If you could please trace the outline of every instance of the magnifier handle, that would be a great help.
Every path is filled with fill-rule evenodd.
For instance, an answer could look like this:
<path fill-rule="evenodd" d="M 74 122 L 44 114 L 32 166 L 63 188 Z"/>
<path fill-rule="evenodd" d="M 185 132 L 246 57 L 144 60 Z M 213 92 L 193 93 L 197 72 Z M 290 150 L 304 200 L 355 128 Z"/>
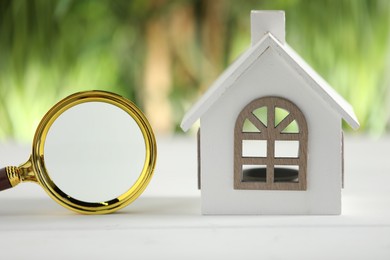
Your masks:
<path fill-rule="evenodd" d="M 18 167 L 10 166 L 0 169 L 0 191 L 8 189 L 13 187 L 20 183 L 20 176 Z"/>

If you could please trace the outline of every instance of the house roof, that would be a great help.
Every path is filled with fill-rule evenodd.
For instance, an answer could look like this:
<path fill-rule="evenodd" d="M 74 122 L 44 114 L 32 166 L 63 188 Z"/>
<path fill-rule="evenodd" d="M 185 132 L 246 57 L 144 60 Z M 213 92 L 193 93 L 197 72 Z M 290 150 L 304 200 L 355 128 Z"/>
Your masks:
<path fill-rule="evenodd" d="M 324 100 L 354 129 L 359 128 L 359 123 L 351 105 L 341 96 L 292 49 L 287 43 L 281 44 L 271 33 L 267 33 L 259 42 L 248 49 L 234 62 L 227 68 L 198 101 L 193 106 L 185 115 L 181 124 L 181 128 L 186 131 L 201 117 L 208 111 L 208 110 L 235 82 L 270 46 L 295 70 L 320 97 Z"/>

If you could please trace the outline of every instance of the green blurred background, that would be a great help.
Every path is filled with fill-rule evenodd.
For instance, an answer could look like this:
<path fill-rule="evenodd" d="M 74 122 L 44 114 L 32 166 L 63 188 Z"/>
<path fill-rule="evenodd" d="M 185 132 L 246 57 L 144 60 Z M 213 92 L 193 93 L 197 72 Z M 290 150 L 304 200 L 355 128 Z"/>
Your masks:
<path fill-rule="evenodd" d="M 119 0 L 113 1 L 31 0 L 1 0 L 0 5 L 0 140 L 31 141 L 35 128 L 46 111 L 60 99 L 72 93 L 84 90 L 97 89 L 113 91 L 132 99 L 145 111 L 156 132 L 163 134 L 181 132 L 178 126 L 185 112 L 216 78 L 250 43 L 250 9 L 281 9 L 286 11 L 287 42 L 342 95 L 353 105 L 361 124 L 360 131 L 380 135 L 390 130 L 390 0 L 324 0 L 320 1 L 302 0 L 245 1 L 221 0 Z"/>

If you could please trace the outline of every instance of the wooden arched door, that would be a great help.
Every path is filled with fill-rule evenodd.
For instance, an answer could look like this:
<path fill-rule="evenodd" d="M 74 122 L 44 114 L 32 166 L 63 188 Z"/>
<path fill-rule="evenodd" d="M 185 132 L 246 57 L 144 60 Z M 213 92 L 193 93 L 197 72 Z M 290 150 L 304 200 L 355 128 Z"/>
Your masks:
<path fill-rule="evenodd" d="M 279 97 L 264 97 L 255 100 L 248 104 L 241 112 L 236 121 L 234 139 L 234 189 L 281 190 L 306 190 L 307 154 L 308 133 L 307 124 L 304 115 L 296 105 L 287 99 Z M 246 151 L 249 147 L 252 153 Z"/>

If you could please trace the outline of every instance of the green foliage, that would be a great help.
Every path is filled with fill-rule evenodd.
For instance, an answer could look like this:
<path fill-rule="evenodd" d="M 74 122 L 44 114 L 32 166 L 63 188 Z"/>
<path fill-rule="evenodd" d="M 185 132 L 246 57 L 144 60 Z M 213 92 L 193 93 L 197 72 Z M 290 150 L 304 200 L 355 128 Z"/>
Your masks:
<path fill-rule="evenodd" d="M 139 82 L 139 77 L 136 64 L 142 62 L 142 50 L 142 42 L 138 38 L 139 32 L 137 28 L 129 27 L 107 2 L 91 1 L 74 1 L 2 1 L 0 5 L 0 138 L 14 138 L 18 140 L 30 140 L 40 119 L 49 108 L 60 99 L 72 93 L 85 90 L 96 89 L 113 91 L 126 96 L 132 99 L 136 99 L 136 87 Z"/>
<path fill-rule="evenodd" d="M 355 110 L 361 123 L 361 129 L 372 132 L 382 133 L 389 128 L 389 107 L 385 107 L 389 102 L 389 89 L 390 79 L 388 75 L 390 71 L 390 3 L 386 1 L 354 1 L 350 0 L 338 1 L 302 1 L 288 13 L 288 41 L 335 89 L 351 103 Z M 296 11 L 305 6 L 305 12 Z"/>
<path fill-rule="evenodd" d="M 44 114 L 55 102 L 71 93 L 89 89 L 111 90 L 132 99 L 141 106 L 148 97 L 143 95 L 145 60 L 147 52 L 146 25 L 157 17 L 167 20 L 176 15 L 177 10 L 184 7 L 194 11 L 195 36 L 183 46 L 170 45 L 172 81 L 169 97 L 173 113 L 175 130 L 185 110 L 207 86 L 227 65 L 249 46 L 250 36 L 249 13 L 251 9 L 286 9 L 287 42 L 305 59 L 341 94 L 353 105 L 364 130 L 373 133 L 382 133 L 389 130 L 390 106 L 390 93 L 388 87 L 390 83 L 390 2 L 383 0 L 331 0 L 315 1 L 305 0 L 247 1 L 221 0 L 215 1 L 197 0 L 158 1 L 154 0 L 80 1 L 64 0 L 48 1 L 6 0 L 0 2 L 0 139 L 31 140 L 37 124 Z M 210 52 L 202 43 L 205 39 L 203 31 L 214 27 L 213 33 L 221 37 L 218 47 L 222 54 L 213 60 L 208 56 Z M 212 4 L 218 4 L 219 22 L 204 18 Z M 167 29 L 169 41 L 174 43 L 176 35 Z"/>

